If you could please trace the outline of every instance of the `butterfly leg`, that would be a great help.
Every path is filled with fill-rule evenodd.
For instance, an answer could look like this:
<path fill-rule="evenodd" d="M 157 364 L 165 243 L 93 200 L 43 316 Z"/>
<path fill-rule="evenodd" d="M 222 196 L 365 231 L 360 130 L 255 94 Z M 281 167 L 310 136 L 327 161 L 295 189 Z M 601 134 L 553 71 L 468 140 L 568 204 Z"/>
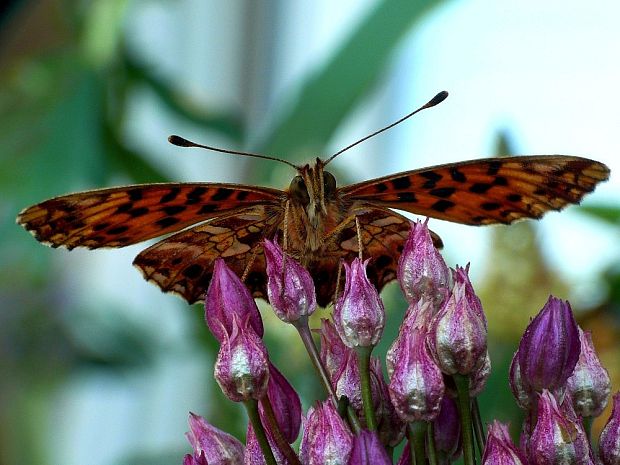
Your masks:
<path fill-rule="evenodd" d="M 362 247 L 363 247 L 361 235 L 361 229 L 358 216 L 356 214 L 355 218 L 356 230 L 358 242 L 358 255 L 361 262 L 362 259 Z"/>

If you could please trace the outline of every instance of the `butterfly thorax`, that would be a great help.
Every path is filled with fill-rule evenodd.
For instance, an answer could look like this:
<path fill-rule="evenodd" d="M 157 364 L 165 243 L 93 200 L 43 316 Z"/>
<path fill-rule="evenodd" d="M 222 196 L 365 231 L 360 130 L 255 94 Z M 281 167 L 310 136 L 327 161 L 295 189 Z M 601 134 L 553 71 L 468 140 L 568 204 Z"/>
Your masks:
<path fill-rule="evenodd" d="M 289 196 L 288 235 L 291 249 L 297 251 L 303 257 L 310 260 L 313 255 L 321 252 L 324 242 L 324 238 L 341 223 L 345 215 L 343 202 L 337 194 L 336 181 L 332 174 L 324 170 L 324 164 L 318 157 L 314 165 L 306 165 L 298 168 L 299 173 L 291 182 L 288 192 Z"/>

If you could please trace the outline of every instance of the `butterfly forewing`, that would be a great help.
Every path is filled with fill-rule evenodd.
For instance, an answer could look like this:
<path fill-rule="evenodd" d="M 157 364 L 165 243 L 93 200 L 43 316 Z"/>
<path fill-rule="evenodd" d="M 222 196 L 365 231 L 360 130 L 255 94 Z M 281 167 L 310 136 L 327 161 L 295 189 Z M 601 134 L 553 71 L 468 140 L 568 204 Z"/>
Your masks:
<path fill-rule="evenodd" d="M 547 211 L 560 209 L 569 204 L 578 203 L 585 194 L 592 191 L 598 182 L 607 179 L 609 171 L 605 165 L 585 158 L 563 156 L 524 156 L 475 160 L 449 164 L 400 173 L 345 187 L 342 190 L 345 196 L 353 200 L 402 210 L 412 213 L 470 225 L 501 223 L 507 224 L 521 218 L 539 218 Z"/>
<path fill-rule="evenodd" d="M 54 198 L 26 209 L 18 216 L 18 221 L 40 241 L 53 246 L 63 246 L 70 249 L 79 246 L 91 248 L 125 246 L 176 231 L 234 209 L 241 209 L 260 204 L 279 205 L 283 192 L 273 189 L 227 184 L 189 183 L 167 183 L 129 186 L 78 193 Z"/>

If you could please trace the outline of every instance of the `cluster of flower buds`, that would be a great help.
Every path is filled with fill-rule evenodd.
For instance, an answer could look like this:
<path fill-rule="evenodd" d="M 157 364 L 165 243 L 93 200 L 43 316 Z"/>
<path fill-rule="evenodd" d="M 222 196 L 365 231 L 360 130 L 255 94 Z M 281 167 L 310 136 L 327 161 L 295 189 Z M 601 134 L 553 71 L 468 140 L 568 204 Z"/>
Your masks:
<path fill-rule="evenodd" d="M 398 264 L 398 280 L 409 306 L 386 358 L 388 380 L 384 377 L 380 359 L 370 354 L 382 337 L 387 315 L 378 293 L 366 275 L 367 260 L 356 259 L 344 264 L 345 286 L 334 306 L 333 320 L 323 320 L 319 330 L 320 352 L 316 347 L 308 326 L 308 318 L 317 307 L 313 278 L 305 269 L 274 242 L 265 241 L 264 248 L 268 279 L 267 292 L 275 313 L 282 321 L 295 325 L 326 388 L 327 400 L 315 403 L 302 417 L 299 395 L 270 361 L 262 340 L 264 329 L 257 306 L 238 276 L 221 261 L 216 262 L 213 278 L 205 299 L 205 315 L 208 326 L 221 345 L 215 364 L 215 377 L 223 391 L 232 401 L 257 404 L 256 415 L 248 408 L 250 420 L 245 446 L 192 413 L 188 438 L 195 452 L 186 456 L 183 465 L 243 464 L 335 465 L 392 464 L 388 451 L 399 445 L 406 433 L 408 440 L 397 465 L 411 465 L 415 463 L 452 464 L 462 453 L 465 465 L 474 464 L 474 424 L 482 465 L 507 465 L 596 464 L 582 420 L 600 415 L 609 397 L 610 379 L 595 353 L 590 334 L 578 328 L 568 302 L 551 297 L 526 330 L 510 367 L 510 385 L 519 406 L 528 410 L 519 447 L 510 438 L 507 425 L 495 421 L 489 426 L 486 438 L 473 400 L 483 389 L 491 369 L 487 343 L 487 320 L 469 277 L 469 266 L 450 270 L 435 247 L 426 221 L 413 224 Z M 601 434 L 599 454 L 602 465 L 620 465 L 620 393 L 615 395 L 613 413 Z M 290 446 L 299 434 L 303 417 L 303 431 L 298 454 Z"/>
<path fill-rule="evenodd" d="M 607 403 L 611 387 L 610 379 L 607 372 L 602 366 L 595 352 L 590 335 L 577 326 L 569 302 L 550 296 L 547 302 L 526 329 L 511 363 L 509 378 L 510 386 L 518 405 L 529 412 L 523 426 L 521 446 L 531 464 L 538 465 L 565 463 L 589 465 L 595 463 L 593 451 L 583 424 L 583 419 L 591 419 L 601 414 Z M 608 449 L 601 443 L 600 452 L 602 457 Z M 620 453 L 617 458 L 620 464 Z"/>

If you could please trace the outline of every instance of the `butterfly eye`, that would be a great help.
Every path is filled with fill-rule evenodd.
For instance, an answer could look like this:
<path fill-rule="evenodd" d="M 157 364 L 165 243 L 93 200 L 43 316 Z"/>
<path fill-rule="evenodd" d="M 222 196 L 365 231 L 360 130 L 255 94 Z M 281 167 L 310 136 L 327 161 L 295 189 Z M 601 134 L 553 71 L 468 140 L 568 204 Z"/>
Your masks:
<path fill-rule="evenodd" d="M 304 206 L 308 205 L 310 200 L 308 192 L 304 181 L 301 176 L 295 176 L 291 182 L 289 189 L 289 191 L 294 200 L 300 203 Z"/>
<path fill-rule="evenodd" d="M 324 188 L 324 194 L 325 198 L 331 198 L 335 194 L 336 188 L 336 180 L 334 176 L 326 170 L 323 174 Z"/>

